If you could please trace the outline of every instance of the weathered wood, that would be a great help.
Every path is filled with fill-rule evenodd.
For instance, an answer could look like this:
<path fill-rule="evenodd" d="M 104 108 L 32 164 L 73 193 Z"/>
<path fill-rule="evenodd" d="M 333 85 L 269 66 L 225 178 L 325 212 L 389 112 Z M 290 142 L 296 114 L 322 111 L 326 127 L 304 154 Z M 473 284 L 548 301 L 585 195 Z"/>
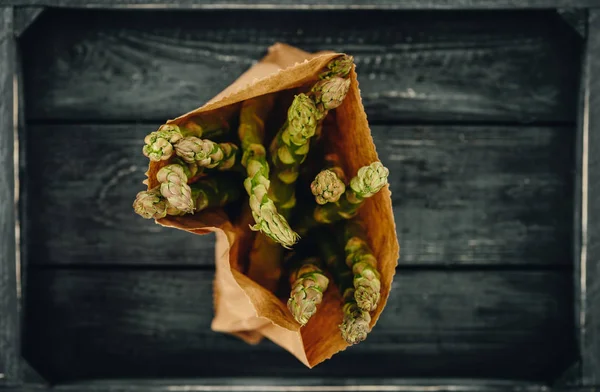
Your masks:
<path fill-rule="evenodd" d="M 269 342 L 252 347 L 232 337 L 209 331 L 212 314 L 212 271 L 109 271 L 33 269 L 30 273 L 30 293 L 26 307 L 25 356 L 44 377 L 57 381 L 91 378 L 142 377 L 273 377 L 390 377 L 469 377 L 538 380 L 550 378 L 573 361 L 572 275 L 565 272 L 466 271 L 462 272 L 402 271 L 396 276 L 388 306 L 368 339 L 310 371 L 284 350 Z"/>
<path fill-rule="evenodd" d="M 310 50 L 328 50 L 345 51 L 355 56 L 363 100 L 371 122 L 404 121 L 575 122 L 578 59 L 582 39 L 553 12 L 410 13 L 347 11 L 332 14 L 328 12 L 226 12 L 117 12 L 49 10 L 33 28 L 24 41 L 27 85 L 28 119 L 36 121 L 163 121 L 200 106 L 232 82 L 264 54 L 268 45 L 281 41 Z"/>
<path fill-rule="evenodd" d="M 598 76 L 600 72 L 600 10 L 591 10 L 588 25 L 589 30 L 584 63 L 584 74 L 583 83 L 584 97 L 581 114 L 581 139 L 582 143 L 580 161 L 583 168 L 581 178 L 581 212 L 580 256 L 579 260 L 578 314 L 582 368 L 582 380 L 584 385 L 600 385 L 600 161 L 599 157 L 600 153 L 600 80 Z"/>
<path fill-rule="evenodd" d="M 22 35 L 28 28 L 42 13 L 46 9 L 43 7 L 29 7 L 15 7 L 14 12 L 14 34 L 18 37 Z"/>
<path fill-rule="evenodd" d="M 381 161 L 391 170 L 390 180 L 403 264 L 534 264 L 539 265 L 570 264 L 571 248 L 573 134 L 570 128 L 535 127 L 375 126 L 371 128 Z M 143 135 L 155 129 L 157 125 L 57 125 L 53 126 L 29 126 L 27 133 L 27 155 L 36 168 L 28 171 L 27 239 L 30 262 L 36 264 L 119 264 L 212 265 L 214 260 L 213 237 L 196 236 L 173 229 L 165 229 L 136 215 L 131 206 L 136 193 L 143 189 L 147 160 L 141 153 Z"/>
<path fill-rule="evenodd" d="M 349 9 L 422 10 L 438 9 L 443 10 L 478 9 L 508 9 L 551 8 L 568 7 L 572 8 L 591 7 L 600 7 L 599 0 L 457 0 L 331 0 L 327 1 L 319 0 L 307 0 L 300 2 L 292 0 L 263 0 L 259 1 L 243 0 L 180 0 L 173 2 L 166 2 L 162 0 L 25 0 L 0 0 L 0 5 L 37 5 L 57 7 L 104 8 L 181 9 L 264 9 L 269 10 L 281 8 L 299 10 L 332 9 Z"/>
<path fill-rule="evenodd" d="M 298 391 L 303 390 L 315 392 L 383 391 L 412 392 L 425 392 L 433 390 L 441 392 L 455 391 L 460 392 L 562 392 L 558 390 L 550 390 L 545 386 L 536 383 L 517 381 L 462 379 L 446 379 L 440 378 L 432 379 L 366 378 L 351 378 L 335 379 L 311 378 L 289 379 L 276 377 L 262 378 L 239 378 L 220 378 L 198 379 L 165 381 L 161 380 L 94 380 L 87 382 L 70 383 L 56 386 L 54 390 L 61 392 L 75 391 L 80 392 L 132 392 L 142 391 L 146 392 L 171 391 L 217 391 L 225 388 L 229 391 L 280 391 L 281 389 Z M 572 390 L 571 392 L 593 392 Z"/>
<path fill-rule="evenodd" d="M 13 9 L 9 7 L 0 7 L 0 382 L 18 383 L 19 367 L 19 339 L 18 316 L 16 263 L 15 230 L 15 189 L 13 160 L 14 156 L 14 89 L 13 78 L 15 73 L 16 47 L 13 31 Z"/>
<path fill-rule="evenodd" d="M 268 392 L 291 391 L 332 392 L 388 391 L 393 392 L 476 392 L 596 392 L 595 388 L 549 388 L 546 384 L 506 380 L 452 379 L 439 378 L 431 379 L 369 378 L 348 378 L 338 379 L 316 378 L 287 379 L 274 377 L 262 378 L 253 377 L 237 378 L 180 379 L 174 380 L 152 379 L 142 379 L 92 380 L 54 385 L 50 391 L 63 392 L 214 392 L 225 390 L 229 391 L 248 392 L 263 391 Z M 45 392 L 34 385 L 28 385 L 22 388 L 2 390 L 4 392 Z"/>

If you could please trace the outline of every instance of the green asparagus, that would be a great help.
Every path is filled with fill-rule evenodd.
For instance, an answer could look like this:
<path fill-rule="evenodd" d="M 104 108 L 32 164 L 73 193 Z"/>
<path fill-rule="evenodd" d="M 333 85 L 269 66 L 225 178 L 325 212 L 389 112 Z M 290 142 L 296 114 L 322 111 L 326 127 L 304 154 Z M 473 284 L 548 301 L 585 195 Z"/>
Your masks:
<path fill-rule="evenodd" d="M 328 111 L 339 107 L 348 93 L 350 85 L 350 80 L 335 76 L 328 79 L 321 80 L 316 83 L 311 90 L 311 95 L 316 105 L 319 120 L 323 119 L 326 115 Z"/>
<path fill-rule="evenodd" d="M 346 189 L 345 182 L 345 175 L 343 170 L 340 165 L 338 154 L 329 154 L 325 157 L 326 167 L 327 168 L 318 173 L 311 185 L 311 191 L 314 196 L 317 203 L 321 205 L 331 202 L 337 202 Z"/>
<path fill-rule="evenodd" d="M 371 197 L 381 190 L 387 183 L 387 179 L 390 171 L 379 162 L 374 162 L 359 169 L 357 175 L 351 179 L 350 184 L 338 202 L 316 207 L 313 218 L 317 223 L 332 223 L 344 219 L 349 219 L 355 216 L 358 210 L 363 203 L 365 199 Z"/>
<path fill-rule="evenodd" d="M 290 274 L 291 293 L 287 304 L 288 308 L 297 322 L 304 326 L 317 311 L 317 306 L 323 301 L 323 294 L 327 289 L 329 281 L 321 268 L 321 262 L 319 258 L 315 257 L 300 258 L 293 253 L 285 263 L 292 265 L 292 270 Z"/>
<path fill-rule="evenodd" d="M 190 136 L 210 138 L 220 136 L 227 132 L 229 126 L 226 122 L 216 118 L 212 118 L 204 122 L 202 125 L 197 122 L 190 120 L 185 121 L 181 125 L 171 124 L 164 124 L 160 126 L 158 130 L 147 135 L 144 140 L 145 144 L 142 151 L 144 155 L 153 161 L 167 160 L 172 157 L 175 150 L 175 145 L 185 137 Z"/>
<path fill-rule="evenodd" d="M 139 215 L 146 219 L 161 219 L 168 215 L 178 215 L 182 212 L 171 206 L 166 199 L 161 195 L 159 187 L 157 187 L 147 191 L 142 191 L 137 194 L 133 206 L 135 212 Z"/>
<path fill-rule="evenodd" d="M 346 256 L 346 265 L 351 268 L 354 275 L 353 282 L 355 290 L 355 299 L 360 309 L 367 311 L 374 311 L 379 303 L 381 287 L 380 274 L 377 269 L 377 260 L 366 240 L 366 234 L 362 226 L 354 219 L 345 223 L 343 231 L 344 248 Z"/>
<path fill-rule="evenodd" d="M 295 191 L 295 184 L 299 174 L 299 169 L 305 160 L 310 148 L 310 141 L 316 134 L 329 110 L 336 108 L 342 103 L 349 90 L 350 80 L 342 78 L 347 76 L 353 61 L 351 57 L 346 57 L 334 60 L 328 64 L 328 71 L 321 75 L 322 79 L 313 85 L 309 93 L 296 95 L 287 113 L 287 119 L 273 140 L 270 147 L 271 158 L 274 168 L 272 182 L 277 184 L 269 194 L 273 199 L 278 208 L 291 208 L 296 204 Z"/>
<path fill-rule="evenodd" d="M 350 344 L 355 344 L 365 340 L 370 330 L 370 326 L 371 318 L 369 312 L 361 309 L 357 304 L 355 297 L 355 290 L 353 284 L 353 273 L 343 260 L 343 249 L 339 244 L 335 236 L 330 235 L 327 230 L 322 229 L 317 232 L 315 236 L 320 253 L 322 257 L 325 261 L 328 269 L 332 274 L 335 282 L 343 298 L 343 315 L 342 322 L 339 326 L 342 338 Z"/>
<path fill-rule="evenodd" d="M 255 223 L 251 230 L 259 231 L 284 247 L 289 248 L 295 244 L 299 238 L 298 234 L 292 230 L 285 217 L 278 212 L 274 202 L 269 196 L 269 190 L 271 186 L 269 179 L 269 167 L 266 150 L 263 144 L 264 140 L 264 120 L 273 107 L 274 95 L 267 95 L 245 101 L 240 112 L 240 124 L 238 132 L 243 152 L 242 163 L 246 168 L 247 177 L 244 182 L 244 186 L 249 196 L 249 201 Z"/>
<path fill-rule="evenodd" d="M 191 198 L 193 205 L 193 212 L 197 212 L 210 207 L 220 207 L 240 198 L 240 190 L 239 181 L 235 176 L 227 175 L 214 175 L 214 176 L 203 178 L 189 186 L 191 191 Z M 184 214 L 185 212 L 172 206 L 170 202 L 161 194 L 159 186 L 151 190 L 139 192 L 133 204 L 134 210 L 137 214 L 147 219 L 161 219 L 168 215 L 174 216 Z"/>
<path fill-rule="evenodd" d="M 187 183 L 189 178 L 191 178 L 194 174 L 184 162 L 179 163 L 173 163 L 163 167 L 157 173 L 157 180 L 160 184 L 160 192 L 168 201 L 173 207 L 179 210 L 183 213 L 189 213 L 193 212 L 194 206 L 190 187 Z"/>
<path fill-rule="evenodd" d="M 331 61 L 327 66 L 328 69 L 320 74 L 320 79 L 325 79 L 333 77 L 347 77 L 352 67 L 354 60 L 352 56 L 347 55 L 343 55 Z"/>
<path fill-rule="evenodd" d="M 202 139 L 192 136 L 181 138 L 175 145 L 176 154 L 180 157 L 187 163 L 195 163 L 200 167 L 204 167 L 210 169 L 215 168 L 221 170 L 225 170 L 229 169 L 235 164 L 238 147 L 232 143 L 216 143 L 207 139 Z"/>

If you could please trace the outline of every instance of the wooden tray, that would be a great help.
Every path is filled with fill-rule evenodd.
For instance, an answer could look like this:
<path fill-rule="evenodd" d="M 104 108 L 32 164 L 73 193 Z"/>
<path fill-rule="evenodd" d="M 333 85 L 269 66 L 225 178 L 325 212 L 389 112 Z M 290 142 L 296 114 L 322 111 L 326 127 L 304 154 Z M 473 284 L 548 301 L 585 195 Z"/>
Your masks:
<path fill-rule="evenodd" d="M 207 0 L 164 2 L 149 0 L 0 0 L 0 390 L 119 391 L 303 390 L 470 391 L 587 389 L 600 385 L 600 239 L 595 229 L 600 221 L 600 161 L 594 154 L 600 143 L 600 1 L 568 0 L 376 0 L 291 1 Z M 367 340 L 310 371 L 272 342 L 253 346 L 210 330 L 212 315 L 213 239 L 161 228 L 136 216 L 130 207 L 147 165 L 141 153 L 141 139 L 163 121 L 201 105 L 234 80 L 278 40 L 312 51 L 330 49 L 355 55 L 360 86 L 379 155 L 389 170 L 402 257 L 387 309 Z"/>

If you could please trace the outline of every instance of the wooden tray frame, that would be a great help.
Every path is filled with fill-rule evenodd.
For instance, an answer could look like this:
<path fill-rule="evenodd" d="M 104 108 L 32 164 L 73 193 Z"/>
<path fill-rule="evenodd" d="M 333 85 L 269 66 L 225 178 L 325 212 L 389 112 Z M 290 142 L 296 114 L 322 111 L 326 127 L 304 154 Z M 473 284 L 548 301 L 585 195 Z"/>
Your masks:
<path fill-rule="evenodd" d="M 326 2 L 322 0 L 172 0 L 0 0 L 0 391 L 152 391 L 268 391 L 281 390 L 340 391 L 471 392 L 479 391 L 550 392 L 562 390 L 593 391 L 600 388 L 600 0 L 332 0 Z M 131 380 L 107 380 L 70 384 L 49 385 L 22 359 L 20 347 L 21 303 L 21 281 L 19 202 L 19 135 L 23 134 L 23 92 L 17 39 L 47 7 L 77 8 L 202 9 L 407 9 L 444 10 L 475 9 L 555 9 L 585 37 L 576 139 L 575 207 L 573 224 L 575 272 L 575 308 L 576 330 L 579 358 L 565 373 L 549 384 L 542 384 L 479 379 L 461 380 L 435 379 L 431 380 L 411 379 L 305 379 L 301 381 L 277 378 L 259 379 Z"/>

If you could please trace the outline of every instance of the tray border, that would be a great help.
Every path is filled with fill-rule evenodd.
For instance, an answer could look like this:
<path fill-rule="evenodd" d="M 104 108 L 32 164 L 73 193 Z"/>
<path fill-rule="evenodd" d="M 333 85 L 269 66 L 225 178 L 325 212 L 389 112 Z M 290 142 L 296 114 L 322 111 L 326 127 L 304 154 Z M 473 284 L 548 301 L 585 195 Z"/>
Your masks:
<path fill-rule="evenodd" d="M 161 0 L 0 0 L 0 131 L 0 186 L 6 185 L 0 200 L 0 289 L 0 362 L 6 369 L 0 369 L 0 389 L 13 392 L 51 390 L 67 392 L 76 391 L 149 391 L 153 392 L 238 391 L 306 390 L 323 391 L 481 392 L 512 391 L 516 392 L 593 391 L 600 387 L 600 159 L 595 154 L 600 152 L 600 0 L 375 0 L 339 0 L 333 5 L 318 4 L 319 0 L 298 1 L 288 0 L 180 0 L 167 3 Z M 373 380 L 307 380 L 296 382 L 283 379 L 270 379 L 160 380 L 108 380 L 50 386 L 44 382 L 26 382 L 27 364 L 23 362 L 20 351 L 20 316 L 21 294 L 18 196 L 19 160 L 18 131 L 22 126 L 23 107 L 22 84 L 17 39 L 47 6 L 72 8 L 207 9 L 492 9 L 530 9 L 566 7 L 588 12 L 583 14 L 585 31 L 576 140 L 574 246 L 576 300 L 574 317 L 577 323 L 576 333 L 580 357 L 566 373 L 551 384 L 485 380 L 417 380 L 395 379 Z"/>

